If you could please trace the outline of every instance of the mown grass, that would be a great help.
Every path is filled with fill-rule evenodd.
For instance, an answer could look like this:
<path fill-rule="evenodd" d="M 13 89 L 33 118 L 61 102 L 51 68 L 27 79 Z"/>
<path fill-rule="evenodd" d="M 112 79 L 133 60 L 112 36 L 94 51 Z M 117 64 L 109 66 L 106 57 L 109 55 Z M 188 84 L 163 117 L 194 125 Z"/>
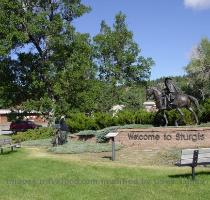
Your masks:
<path fill-rule="evenodd" d="M 125 166 L 118 165 L 114 162 L 104 166 L 100 163 L 90 163 L 74 161 L 68 161 L 56 160 L 48 158 L 37 158 L 30 155 L 27 149 L 20 149 L 16 152 L 8 153 L 0 156 L 0 199 L 5 200 L 37 200 L 62 200 L 66 199 L 77 200 L 105 200 L 116 199 L 125 200 L 129 199 L 154 200 L 165 199 L 169 200 L 180 199 L 191 200 L 206 199 L 210 199 L 210 168 L 196 168 L 197 174 L 196 181 L 192 182 L 190 175 L 190 168 L 166 167 L 142 167 L 130 166 L 129 163 Z"/>

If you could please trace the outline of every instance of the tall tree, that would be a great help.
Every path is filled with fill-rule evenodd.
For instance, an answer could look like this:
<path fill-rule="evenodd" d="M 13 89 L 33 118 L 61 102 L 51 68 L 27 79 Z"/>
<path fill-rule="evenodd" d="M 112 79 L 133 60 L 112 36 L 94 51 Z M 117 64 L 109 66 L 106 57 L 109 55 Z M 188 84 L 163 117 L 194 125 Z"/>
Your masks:
<path fill-rule="evenodd" d="M 25 101 L 27 106 L 32 105 L 31 103 L 39 109 L 53 109 L 55 105 L 63 106 L 68 103 L 68 107 L 75 106 L 75 98 L 79 100 L 79 92 L 87 88 L 91 78 L 94 74 L 94 70 L 92 67 L 92 48 L 90 45 L 89 35 L 77 33 L 72 25 L 72 21 L 85 13 L 90 11 L 90 8 L 82 4 L 80 0 L 29 0 L 0 0 L 0 67 L 3 75 L 7 70 L 9 75 L 4 78 L 9 83 L 7 88 L 4 83 L 1 83 L 2 93 L 6 94 L 8 91 L 14 95 L 13 104 L 20 104 Z M 7 67 L 4 66 L 7 62 Z"/>
<path fill-rule="evenodd" d="M 93 38 L 95 51 L 95 61 L 98 71 L 98 79 L 103 83 L 107 85 L 102 88 L 107 92 L 101 96 L 106 96 L 105 103 L 102 97 L 100 102 L 104 102 L 104 107 L 109 108 L 115 104 L 126 103 L 121 101 L 126 97 L 131 96 L 127 94 L 129 90 L 128 87 L 141 84 L 145 82 L 150 76 L 150 71 L 151 67 L 155 62 L 150 58 L 145 58 L 140 55 L 141 50 L 138 46 L 133 39 L 133 33 L 129 31 L 126 23 L 126 16 L 120 11 L 115 17 L 115 21 L 112 28 L 108 26 L 104 20 L 101 23 L 100 33 Z"/>
<path fill-rule="evenodd" d="M 190 78 L 191 89 L 193 89 L 194 93 L 198 93 L 202 92 L 200 90 L 201 88 L 204 92 L 206 94 L 210 95 L 210 42 L 207 38 L 203 38 L 198 46 L 194 49 L 193 50 L 190 62 L 189 63 L 186 67 L 186 70 Z"/>
<path fill-rule="evenodd" d="M 126 16 L 121 12 L 115 16 L 115 20 L 113 28 L 109 27 L 103 20 L 101 23 L 101 29 L 99 34 L 94 37 L 94 41 L 96 52 L 96 61 L 99 71 L 99 79 L 111 84 L 115 85 L 131 85 L 136 83 L 140 83 L 150 77 L 150 68 L 154 63 L 152 58 L 144 58 L 143 56 L 139 56 L 140 50 L 138 46 L 134 41 L 132 32 L 128 30 L 126 23 Z"/>

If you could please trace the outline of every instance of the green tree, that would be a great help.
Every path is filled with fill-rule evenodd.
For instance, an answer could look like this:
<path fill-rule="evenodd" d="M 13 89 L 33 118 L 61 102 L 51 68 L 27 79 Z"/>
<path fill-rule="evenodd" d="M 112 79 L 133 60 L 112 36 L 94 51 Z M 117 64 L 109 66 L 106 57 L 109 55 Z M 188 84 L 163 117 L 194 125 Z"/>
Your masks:
<path fill-rule="evenodd" d="M 132 90 L 132 86 L 140 85 L 145 84 L 146 80 L 148 80 L 150 76 L 150 71 L 151 67 L 155 62 L 150 58 L 145 58 L 140 55 L 141 50 L 138 46 L 133 39 L 133 33 L 128 30 L 126 23 L 126 16 L 121 12 L 115 16 L 115 21 L 112 28 L 108 26 L 104 20 L 101 23 L 100 33 L 93 38 L 95 51 L 95 63 L 98 70 L 98 78 L 101 82 L 105 84 L 102 88 L 103 93 L 101 95 L 99 107 L 104 107 L 107 111 L 115 104 L 120 104 L 125 103 L 127 107 L 130 102 L 135 103 L 130 100 L 132 94 L 127 94 Z M 138 104 L 136 98 L 136 103 Z M 129 105 L 132 107 L 134 105 Z"/>
<path fill-rule="evenodd" d="M 89 91 L 92 84 L 91 80 L 95 75 L 95 71 L 92 62 L 92 48 L 90 44 L 90 38 L 88 34 L 83 34 L 77 33 L 72 25 L 72 21 L 85 13 L 90 11 L 90 8 L 82 4 L 80 0 L 30 0 L 18 0 L 14 1 L 10 0 L 0 0 L 0 74 L 3 74 L 5 82 L 0 84 L 2 95 L 7 96 L 7 100 L 11 96 L 13 97 L 10 105 L 24 104 L 25 107 L 29 109 L 35 108 L 39 110 L 47 111 L 56 109 L 61 112 L 66 109 L 77 107 L 88 97 L 82 94 L 84 90 Z M 10 93 L 10 95 L 5 94 Z"/>
<path fill-rule="evenodd" d="M 126 16 L 120 12 L 116 15 L 114 24 L 112 28 L 107 25 L 104 20 L 101 23 L 101 29 L 99 34 L 94 37 L 94 43 L 96 51 L 96 62 L 99 72 L 99 79 L 111 84 L 115 86 L 120 85 L 131 85 L 135 83 L 140 83 L 150 77 L 150 71 L 151 67 L 154 63 L 151 58 L 144 58 L 143 56 L 139 56 L 140 50 L 137 44 L 133 40 L 133 36 L 132 32 L 128 30 L 125 20 L 126 20 Z"/>
<path fill-rule="evenodd" d="M 121 103 L 121 104 L 125 105 L 126 109 L 133 110 L 135 111 L 141 108 L 143 108 L 143 103 L 144 103 L 146 99 L 146 95 L 145 90 L 147 89 L 143 86 L 139 86 L 137 85 L 135 86 L 122 88 L 123 92 L 122 90 Z"/>
<path fill-rule="evenodd" d="M 190 83 L 189 88 L 195 92 L 193 93 L 200 93 L 200 89 L 202 89 L 205 94 L 209 95 L 210 93 L 210 42 L 207 38 L 203 38 L 198 46 L 193 50 L 190 62 L 189 63 L 185 68 L 189 76 Z"/>

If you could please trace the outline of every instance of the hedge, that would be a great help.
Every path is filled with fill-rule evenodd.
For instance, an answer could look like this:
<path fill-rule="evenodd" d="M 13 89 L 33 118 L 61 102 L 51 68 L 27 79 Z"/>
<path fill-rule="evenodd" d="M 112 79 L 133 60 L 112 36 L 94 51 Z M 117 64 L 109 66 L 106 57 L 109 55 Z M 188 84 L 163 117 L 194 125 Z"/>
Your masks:
<path fill-rule="evenodd" d="M 202 110 L 202 114 L 200 120 L 201 122 L 205 123 L 210 122 L 210 99 L 208 99 L 203 103 Z"/>
<path fill-rule="evenodd" d="M 94 113 L 93 116 L 87 116 L 83 113 L 74 113 L 68 116 L 66 123 L 70 130 L 70 132 L 75 133 L 84 130 L 98 130 L 106 128 L 106 127 L 119 126 L 127 124 L 153 124 L 155 113 L 150 113 L 143 110 L 134 111 L 124 110 L 125 111 L 121 111 L 115 116 L 110 115 L 112 114 L 106 113 Z"/>
<path fill-rule="evenodd" d="M 34 129 L 28 129 L 27 131 L 23 132 L 18 132 L 15 134 L 11 136 L 14 141 L 16 142 L 20 142 L 29 140 L 33 140 L 49 138 L 54 135 L 54 130 L 53 128 L 45 127 L 40 127 L 42 128 Z"/>

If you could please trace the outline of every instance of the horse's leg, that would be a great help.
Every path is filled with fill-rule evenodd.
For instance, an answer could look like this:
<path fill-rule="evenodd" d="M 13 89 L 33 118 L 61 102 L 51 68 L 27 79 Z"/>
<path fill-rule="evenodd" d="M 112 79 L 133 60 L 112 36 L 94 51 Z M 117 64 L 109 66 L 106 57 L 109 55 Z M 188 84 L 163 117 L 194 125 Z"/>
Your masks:
<path fill-rule="evenodd" d="M 196 114 L 192 108 L 193 107 L 189 107 L 188 109 L 192 114 L 193 112 L 194 117 L 196 121 L 196 125 L 200 123 L 199 122 L 198 118 Z"/>
<path fill-rule="evenodd" d="M 175 121 L 175 126 L 178 126 L 178 121 L 183 120 L 184 116 L 184 115 L 180 108 L 175 109 L 177 110 L 180 115 L 180 116 L 181 117 L 176 120 Z"/>
<path fill-rule="evenodd" d="M 163 110 L 163 116 L 165 121 L 165 125 L 167 128 L 168 122 L 167 117 L 165 113 L 165 110 Z"/>
<path fill-rule="evenodd" d="M 158 115 L 160 114 L 161 116 L 162 112 L 161 110 L 158 110 L 155 116 L 156 119 L 158 119 Z M 159 120 L 157 125 L 160 127 L 161 127 L 161 122 Z"/>

